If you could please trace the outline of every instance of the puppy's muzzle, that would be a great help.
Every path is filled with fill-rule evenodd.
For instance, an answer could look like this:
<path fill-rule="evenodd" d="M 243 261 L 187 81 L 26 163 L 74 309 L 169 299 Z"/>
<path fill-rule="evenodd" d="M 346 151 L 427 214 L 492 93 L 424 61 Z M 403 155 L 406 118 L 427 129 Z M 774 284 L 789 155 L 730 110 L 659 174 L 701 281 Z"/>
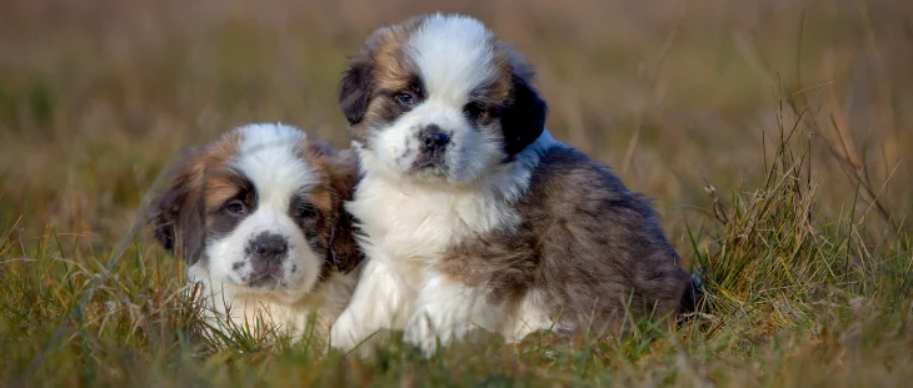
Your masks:
<path fill-rule="evenodd" d="M 418 134 L 418 138 L 420 145 L 420 152 L 414 163 L 414 168 L 419 169 L 442 167 L 445 162 L 445 156 L 448 148 L 451 143 L 451 136 L 440 128 L 438 125 L 432 124 L 421 129 Z"/>
<path fill-rule="evenodd" d="M 252 277 L 250 282 L 252 286 L 265 286 L 273 284 L 281 273 L 283 262 L 288 255 L 289 248 L 287 239 L 281 235 L 267 232 L 263 232 L 251 240 L 248 248 L 249 256 L 253 271 Z"/>

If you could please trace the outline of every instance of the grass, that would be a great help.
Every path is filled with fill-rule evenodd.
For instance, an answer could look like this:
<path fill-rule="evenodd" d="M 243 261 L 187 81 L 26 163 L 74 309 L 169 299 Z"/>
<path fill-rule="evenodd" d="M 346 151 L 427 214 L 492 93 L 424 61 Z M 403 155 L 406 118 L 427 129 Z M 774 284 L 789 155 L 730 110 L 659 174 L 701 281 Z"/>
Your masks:
<path fill-rule="evenodd" d="M 15 0 L 0 4 L 0 385 L 12 386 L 344 386 L 833 386 L 905 386 L 913 376 L 913 248 L 906 217 L 913 208 L 913 172 L 903 151 L 913 146 L 912 7 L 895 0 L 700 2 L 658 1 L 648 3 L 532 0 L 449 4 L 402 1 L 286 2 L 202 1 L 192 4 L 165 0 L 54 2 Z M 232 126 L 263 119 L 299 125 L 341 147 L 347 145 L 343 120 L 332 97 L 345 61 L 374 26 L 433 9 L 468 12 L 481 18 L 528 56 L 539 72 L 541 90 L 551 109 L 548 126 L 554 135 L 612 166 L 630 187 L 654 197 L 668 235 L 681 255 L 701 273 L 706 299 L 700 311 L 671 331 L 640 323 L 626 336 L 565 342 L 541 334 L 514 346 L 487 337 L 460 343 L 427 360 L 395 338 L 368 358 L 324 352 L 315 340 L 294 344 L 268 328 L 230 334 L 216 347 L 200 336 L 202 325 L 182 279 L 183 265 L 164 254 L 134 219 L 156 177 L 181 147 L 206 141 Z"/>

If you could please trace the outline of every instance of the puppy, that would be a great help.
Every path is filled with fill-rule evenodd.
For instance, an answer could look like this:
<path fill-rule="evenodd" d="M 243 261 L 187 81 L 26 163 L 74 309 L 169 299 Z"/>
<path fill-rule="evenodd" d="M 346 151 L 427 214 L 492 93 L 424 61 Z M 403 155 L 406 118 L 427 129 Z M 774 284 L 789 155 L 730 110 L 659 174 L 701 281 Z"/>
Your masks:
<path fill-rule="evenodd" d="M 351 303 L 332 328 L 331 345 L 348 350 L 380 328 L 404 329 L 406 340 L 429 353 L 477 327 L 504 335 L 508 341 L 516 341 L 533 332 L 547 330 L 566 335 L 585 330 L 619 330 L 627 314 L 660 320 L 674 314 L 690 279 L 663 233 L 648 200 L 630 191 L 604 166 L 552 138 L 544 128 L 546 105 L 531 85 L 533 71 L 510 46 L 498 40 L 481 22 L 465 16 L 434 14 L 376 30 L 344 73 L 339 99 L 358 155 L 363 176 L 348 209 L 359 221 L 366 238 L 359 242 L 368 259 Z"/>
<path fill-rule="evenodd" d="M 357 278 L 355 270 L 363 257 L 353 239 L 352 221 L 343 208 L 343 202 L 350 199 L 358 175 L 355 156 L 338 152 L 288 125 L 256 124 L 239 128 L 224 135 L 217 141 L 189 152 L 172 173 L 168 190 L 155 202 L 151 215 L 155 236 L 164 248 L 188 262 L 188 281 L 200 283 L 207 324 L 220 330 L 258 327 L 262 323 L 286 332 L 296 339 L 313 326 L 315 337 L 325 340 L 330 326 L 348 302 Z"/>

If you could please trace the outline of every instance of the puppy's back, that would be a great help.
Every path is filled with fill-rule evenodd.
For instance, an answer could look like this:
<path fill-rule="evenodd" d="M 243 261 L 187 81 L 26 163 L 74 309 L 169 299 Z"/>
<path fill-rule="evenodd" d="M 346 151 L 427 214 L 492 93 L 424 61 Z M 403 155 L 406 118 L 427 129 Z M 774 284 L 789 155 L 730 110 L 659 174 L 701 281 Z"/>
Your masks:
<path fill-rule="evenodd" d="M 564 321 L 579 329 L 590 324 L 612 326 L 624 316 L 626 308 L 641 316 L 651 315 L 658 318 L 672 314 L 676 311 L 689 278 L 685 270 L 680 265 L 680 259 L 665 237 L 655 213 L 646 198 L 628 190 L 608 168 L 567 146 L 556 146 L 545 153 L 533 178 L 528 199 L 523 205 L 524 217 L 533 222 L 539 244 L 543 247 L 539 274 L 541 291 L 547 295 L 548 310 L 560 313 Z"/>

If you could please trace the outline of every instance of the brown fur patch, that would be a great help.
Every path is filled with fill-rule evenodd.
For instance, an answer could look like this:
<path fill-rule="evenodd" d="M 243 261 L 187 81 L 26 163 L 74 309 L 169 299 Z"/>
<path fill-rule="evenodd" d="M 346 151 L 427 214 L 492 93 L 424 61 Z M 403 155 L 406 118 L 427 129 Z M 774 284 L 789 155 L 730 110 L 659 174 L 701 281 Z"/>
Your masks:
<path fill-rule="evenodd" d="M 638 194 L 629 192 L 619 180 L 605 168 L 569 147 L 557 146 L 545 154 L 533 176 L 529 193 L 515 206 L 524 221 L 516 231 L 491 233 L 453 247 L 435 269 L 471 287 L 486 287 L 494 301 L 513 300 L 530 292 L 539 293 L 549 316 L 560 319 L 556 327 L 603 332 L 619 329 L 627 308 L 638 318 L 667 318 L 675 312 L 689 279 L 687 273 L 679 264 L 679 258 L 666 239 L 648 202 Z"/>
<path fill-rule="evenodd" d="M 314 244 L 329 257 L 324 268 L 325 276 L 331 268 L 343 272 L 351 271 L 361 262 L 363 256 L 355 240 L 355 228 L 353 219 L 344 208 L 344 203 L 352 198 L 359 174 L 357 160 L 351 151 L 336 152 L 328 143 L 307 138 L 300 147 L 301 156 L 311 165 L 320 176 L 320 184 L 307 194 L 307 200 L 314 206 L 318 213 L 318 219 L 313 227 L 316 233 Z"/>
<path fill-rule="evenodd" d="M 487 88 L 486 97 L 492 101 L 505 105 L 509 103 L 511 95 L 512 85 L 511 81 L 513 72 L 513 68 L 518 65 L 512 65 L 512 61 L 517 61 L 519 58 L 515 53 L 513 48 L 509 45 L 498 41 L 495 45 L 494 58 L 493 62 L 495 69 L 497 75 L 494 80 Z"/>
<path fill-rule="evenodd" d="M 244 178 L 238 176 L 233 172 L 227 172 L 223 174 L 210 176 L 206 180 L 205 188 L 204 203 L 207 209 L 217 208 L 238 195 L 244 187 L 245 183 L 243 182 Z"/>
<path fill-rule="evenodd" d="M 191 153 L 180 174 L 186 178 L 187 182 L 198 185 L 202 185 L 202 179 L 206 172 L 224 166 L 226 162 L 237 154 L 238 149 L 241 139 L 240 133 L 236 132 L 231 132 L 222 136 L 219 140 Z"/>
<path fill-rule="evenodd" d="M 203 197 L 206 232 L 210 236 L 227 234 L 234 230 L 246 216 L 256 211 L 257 206 L 256 197 L 256 190 L 251 182 L 240 172 L 224 165 L 221 167 L 209 170 L 205 176 L 204 192 Z M 233 214 L 227 214 L 223 209 L 231 201 L 239 201 L 246 209 L 245 215 L 241 216 Z"/>

